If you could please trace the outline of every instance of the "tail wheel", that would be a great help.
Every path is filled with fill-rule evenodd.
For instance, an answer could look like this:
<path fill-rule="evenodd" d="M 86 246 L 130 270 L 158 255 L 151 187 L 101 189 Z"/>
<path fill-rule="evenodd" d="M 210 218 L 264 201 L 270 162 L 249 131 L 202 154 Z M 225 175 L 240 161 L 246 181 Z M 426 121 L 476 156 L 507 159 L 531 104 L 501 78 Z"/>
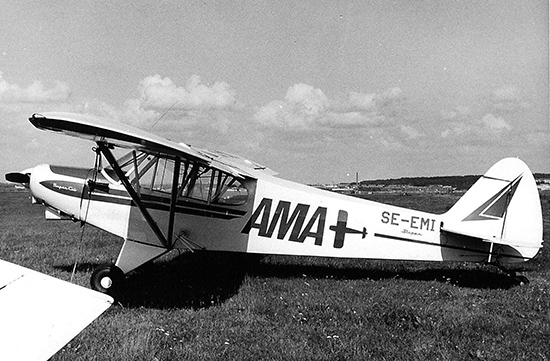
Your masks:
<path fill-rule="evenodd" d="M 106 293 L 111 295 L 118 290 L 119 290 L 125 277 L 123 272 L 120 268 L 112 264 L 107 265 L 103 265 L 96 268 L 92 274 L 90 281 L 91 288 L 102 293 Z"/>
<path fill-rule="evenodd" d="M 529 283 L 529 279 L 526 277 L 521 275 L 517 275 L 512 278 L 520 285 L 528 285 Z"/>

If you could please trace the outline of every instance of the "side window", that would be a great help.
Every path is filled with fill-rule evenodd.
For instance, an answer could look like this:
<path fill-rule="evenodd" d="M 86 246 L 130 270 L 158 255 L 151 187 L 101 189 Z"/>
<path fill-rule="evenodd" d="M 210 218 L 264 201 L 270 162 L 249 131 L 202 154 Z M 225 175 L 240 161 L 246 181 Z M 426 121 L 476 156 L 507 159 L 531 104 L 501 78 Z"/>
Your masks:
<path fill-rule="evenodd" d="M 142 185 L 154 191 L 166 193 L 172 193 L 172 185 L 174 174 L 174 161 L 164 158 L 155 158 L 150 165 L 149 170 L 145 175 L 150 175 L 150 178 L 145 176 Z M 146 185 L 144 184 L 149 183 Z"/>
<path fill-rule="evenodd" d="M 182 194 L 190 198 L 210 203 L 228 205 L 240 205 L 246 203 L 248 196 L 248 192 L 244 186 L 234 177 L 217 169 L 200 167 L 198 170 L 189 174 L 189 180 L 186 186 L 186 190 Z"/>
<path fill-rule="evenodd" d="M 187 194 L 189 198 L 191 198 L 207 202 L 209 201 L 212 184 L 211 179 L 212 173 L 211 169 L 206 169 L 201 167 L 197 174 L 189 185 L 189 190 Z"/>
<path fill-rule="evenodd" d="M 143 152 L 138 152 L 132 151 L 117 161 L 125 174 L 138 192 L 160 192 L 170 194 L 172 191 L 172 185 L 174 178 L 175 161 L 173 159 L 165 158 Z M 181 171 L 180 171 L 178 182 L 179 185 L 182 176 Z"/>
<path fill-rule="evenodd" d="M 246 203 L 248 199 L 248 191 L 237 179 L 233 179 L 234 181 L 229 184 L 220 192 L 219 196 L 216 200 L 218 204 L 235 205 L 241 205 Z"/>
<path fill-rule="evenodd" d="M 171 193 L 174 174 L 174 161 L 166 158 L 160 158 L 156 156 L 149 155 L 147 156 L 136 157 L 133 167 L 129 168 L 132 173 L 132 184 L 138 184 L 140 191 L 152 191 L 166 193 Z M 137 178 L 135 175 L 137 172 Z"/>

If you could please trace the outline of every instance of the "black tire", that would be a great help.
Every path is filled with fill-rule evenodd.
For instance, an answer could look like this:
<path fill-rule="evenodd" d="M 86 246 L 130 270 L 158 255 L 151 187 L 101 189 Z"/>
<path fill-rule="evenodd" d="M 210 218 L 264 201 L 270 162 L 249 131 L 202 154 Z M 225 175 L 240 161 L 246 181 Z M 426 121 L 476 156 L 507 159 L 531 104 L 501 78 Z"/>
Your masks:
<path fill-rule="evenodd" d="M 523 276 L 519 275 L 521 276 L 515 276 L 514 278 L 519 285 L 528 285 L 529 283 L 529 279 L 527 277 Z"/>
<path fill-rule="evenodd" d="M 93 272 L 90 281 L 91 288 L 99 292 L 108 294 L 112 296 L 118 291 L 119 291 L 121 287 L 125 277 L 123 271 L 118 267 L 113 264 L 98 266 Z"/>

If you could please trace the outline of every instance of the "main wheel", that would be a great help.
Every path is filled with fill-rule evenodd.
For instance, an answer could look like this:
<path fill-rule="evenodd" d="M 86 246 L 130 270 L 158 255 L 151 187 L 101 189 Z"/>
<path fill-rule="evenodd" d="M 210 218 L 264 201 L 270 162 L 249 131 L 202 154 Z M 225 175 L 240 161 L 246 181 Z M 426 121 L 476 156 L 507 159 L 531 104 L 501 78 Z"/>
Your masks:
<path fill-rule="evenodd" d="M 121 286 L 124 279 L 124 273 L 120 268 L 113 264 L 108 264 L 97 267 L 92 274 L 90 281 L 91 288 L 102 293 L 106 293 L 111 295 L 115 292 L 119 290 Z"/>

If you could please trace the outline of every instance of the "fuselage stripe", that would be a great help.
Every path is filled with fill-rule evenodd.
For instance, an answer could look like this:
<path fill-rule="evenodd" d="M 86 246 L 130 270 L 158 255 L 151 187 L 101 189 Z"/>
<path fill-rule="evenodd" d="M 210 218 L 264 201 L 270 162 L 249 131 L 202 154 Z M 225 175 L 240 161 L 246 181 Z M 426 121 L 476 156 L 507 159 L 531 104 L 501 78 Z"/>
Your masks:
<path fill-rule="evenodd" d="M 375 233 L 374 236 L 384 238 L 414 243 L 435 246 L 444 248 L 460 250 L 478 253 L 489 256 L 489 255 L 505 257 L 522 259 L 523 260 L 529 259 L 529 258 L 512 255 L 507 254 L 495 253 L 487 251 L 468 248 L 457 246 L 448 245 L 417 240 L 402 237 L 387 235 L 385 234 Z M 479 240 L 480 242 L 484 242 L 480 239 Z"/>

